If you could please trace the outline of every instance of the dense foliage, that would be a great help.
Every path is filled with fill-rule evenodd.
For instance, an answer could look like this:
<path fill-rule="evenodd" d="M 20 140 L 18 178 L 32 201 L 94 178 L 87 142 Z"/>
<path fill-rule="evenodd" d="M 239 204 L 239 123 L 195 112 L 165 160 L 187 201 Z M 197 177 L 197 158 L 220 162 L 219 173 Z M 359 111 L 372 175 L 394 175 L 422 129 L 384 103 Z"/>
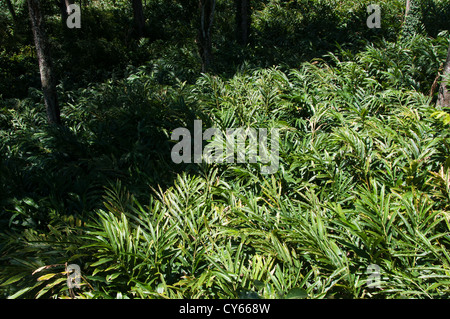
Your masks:
<path fill-rule="evenodd" d="M 450 298 L 450 155 L 448 110 L 435 108 L 435 95 L 429 92 L 448 51 L 448 15 L 426 16 L 427 8 L 433 7 L 436 13 L 448 12 L 448 1 L 420 1 L 422 31 L 402 33 L 403 1 L 390 1 L 382 4 L 383 22 L 381 30 L 366 28 L 367 3 L 347 0 L 254 1 L 251 42 L 245 49 L 233 42 L 232 2 L 218 1 L 214 38 L 214 71 L 201 75 L 195 43 L 196 1 L 154 1 L 148 1 L 145 10 L 152 37 L 136 40 L 127 35 L 132 16 L 127 0 L 101 7 L 93 0 L 84 10 L 81 30 L 63 30 L 55 8 L 47 8 L 55 62 L 60 80 L 58 87 L 63 127 L 47 125 L 30 31 L 25 24 L 14 30 L 7 14 L 0 15 L 0 24 L 7 25 L 1 38 L 0 101 L 0 293 L 5 298 Z M 214 125 L 222 129 L 237 127 L 280 129 L 280 165 L 275 175 L 262 175 L 260 163 L 232 164 L 174 164 L 171 159 L 171 132 L 178 127 L 192 128 L 194 119 L 202 119 L 204 128 Z M 66 266 L 73 263 L 82 267 L 82 288 L 68 289 Z M 381 283 L 376 287 L 370 287 L 370 267 L 379 266 Z M 26 3 L 15 1 L 18 16 L 26 17 Z"/>

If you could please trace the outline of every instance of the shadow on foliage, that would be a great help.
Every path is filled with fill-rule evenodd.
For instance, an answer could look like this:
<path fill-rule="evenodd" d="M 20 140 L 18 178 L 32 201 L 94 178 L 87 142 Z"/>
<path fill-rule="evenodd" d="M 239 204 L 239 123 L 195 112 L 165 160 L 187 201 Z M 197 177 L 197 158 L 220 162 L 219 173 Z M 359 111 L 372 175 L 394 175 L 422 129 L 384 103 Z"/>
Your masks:
<path fill-rule="evenodd" d="M 63 127 L 48 126 L 45 122 L 43 104 L 38 102 L 34 105 L 30 100 L 17 106 L 15 111 L 9 112 L 3 107 L 0 155 L 1 197 L 3 227 L 10 222 L 18 227 L 44 228 L 60 215 L 71 215 L 86 220 L 95 209 L 101 208 L 105 189 L 113 187 L 118 182 L 138 199 L 147 202 L 149 193 L 160 187 L 165 188 L 171 185 L 177 174 L 185 170 L 195 174 L 200 170 L 195 164 L 174 164 L 171 158 L 171 150 L 175 142 L 170 141 L 172 131 L 178 127 L 191 127 L 194 119 L 201 118 L 206 126 L 209 120 L 196 110 L 195 103 L 184 101 L 183 97 L 170 87 L 157 85 L 157 79 L 140 74 L 131 76 L 126 79 L 80 90 L 76 97 L 61 98 Z"/>

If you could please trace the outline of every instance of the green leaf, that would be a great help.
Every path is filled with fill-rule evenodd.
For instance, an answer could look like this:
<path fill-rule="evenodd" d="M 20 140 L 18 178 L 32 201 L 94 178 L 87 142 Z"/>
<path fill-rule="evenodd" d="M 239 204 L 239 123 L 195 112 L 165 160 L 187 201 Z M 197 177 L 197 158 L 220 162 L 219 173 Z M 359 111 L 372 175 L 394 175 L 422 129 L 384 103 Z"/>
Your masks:
<path fill-rule="evenodd" d="M 102 258 L 90 265 L 92 267 L 98 266 L 105 263 L 113 261 L 113 258 Z"/>
<path fill-rule="evenodd" d="M 244 290 L 239 293 L 239 298 L 242 299 L 261 299 L 259 295 L 256 292 L 252 291 Z"/>
<path fill-rule="evenodd" d="M 48 280 L 59 274 L 60 273 L 49 273 L 51 274 L 47 274 L 42 276 L 37 279 L 37 281 L 43 281 Z"/>
<path fill-rule="evenodd" d="M 51 288 L 63 282 L 67 282 L 67 278 L 59 278 L 50 283 L 45 286 Z"/>
<path fill-rule="evenodd" d="M 107 282 L 111 282 L 115 279 L 120 276 L 120 273 L 113 273 L 115 274 L 108 275 L 106 278 Z"/>
<path fill-rule="evenodd" d="M 264 282 L 263 282 L 259 280 L 254 280 L 253 283 L 257 289 L 261 289 L 265 287 L 265 286 Z"/>
<path fill-rule="evenodd" d="M 15 299 L 22 295 L 23 294 L 34 288 L 35 287 L 29 287 L 22 289 L 12 295 L 7 297 L 7 299 Z"/>
<path fill-rule="evenodd" d="M 298 288 L 293 288 L 287 292 L 287 293 L 284 298 L 287 299 L 304 299 L 308 297 L 308 295 L 307 291 L 301 288 L 297 287 Z"/>
<path fill-rule="evenodd" d="M 165 284 L 161 283 L 156 287 L 156 292 L 159 294 L 163 294 L 165 290 L 166 286 L 165 288 Z"/>
<path fill-rule="evenodd" d="M 20 280 L 26 276 L 28 275 L 26 273 L 22 273 L 17 275 L 16 275 L 5 281 L 4 283 L 0 284 L 0 288 L 2 286 L 6 286 L 16 282 Z"/>

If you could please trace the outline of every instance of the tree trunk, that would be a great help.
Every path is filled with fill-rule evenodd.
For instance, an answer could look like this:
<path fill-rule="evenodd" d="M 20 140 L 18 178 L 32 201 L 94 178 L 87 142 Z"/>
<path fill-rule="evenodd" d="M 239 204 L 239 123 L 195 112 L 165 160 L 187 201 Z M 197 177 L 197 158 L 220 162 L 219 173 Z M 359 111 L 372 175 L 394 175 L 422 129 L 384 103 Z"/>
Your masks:
<path fill-rule="evenodd" d="M 145 17 L 144 19 L 142 0 L 132 0 L 133 13 L 134 19 L 135 31 L 138 38 L 140 38 L 144 37 L 145 29 Z"/>
<path fill-rule="evenodd" d="M 407 0 L 406 2 L 405 17 L 405 21 L 406 19 L 406 18 L 409 12 L 411 4 L 411 0 Z"/>
<path fill-rule="evenodd" d="M 60 124 L 60 112 L 57 97 L 56 87 L 53 72 L 52 61 L 50 55 L 48 40 L 45 32 L 44 23 L 44 18 L 40 6 L 40 0 L 27 0 L 28 4 L 29 12 L 38 60 L 42 86 L 48 121 L 52 124 Z"/>
<path fill-rule="evenodd" d="M 235 0 L 236 14 L 236 35 L 238 43 L 244 46 L 248 44 L 250 28 L 251 24 L 251 15 L 250 0 Z"/>
<path fill-rule="evenodd" d="M 14 8 L 10 0 L 6 0 L 6 3 L 9 11 L 12 17 L 14 25 L 15 24 L 16 24 L 17 19 Z"/>
<path fill-rule="evenodd" d="M 442 73 L 441 82 L 439 90 L 438 99 L 437 103 L 439 107 L 446 108 L 450 107 L 450 93 L 448 89 L 448 82 L 450 79 L 450 45 L 449 47 L 445 64 Z"/>
<path fill-rule="evenodd" d="M 201 16 L 200 19 L 200 24 L 197 41 L 200 55 L 202 60 L 202 72 L 207 72 L 211 66 L 212 60 L 212 48 L 211 33 L 213 22 L 216 0 L 199 0 L 199 4 Z"/>

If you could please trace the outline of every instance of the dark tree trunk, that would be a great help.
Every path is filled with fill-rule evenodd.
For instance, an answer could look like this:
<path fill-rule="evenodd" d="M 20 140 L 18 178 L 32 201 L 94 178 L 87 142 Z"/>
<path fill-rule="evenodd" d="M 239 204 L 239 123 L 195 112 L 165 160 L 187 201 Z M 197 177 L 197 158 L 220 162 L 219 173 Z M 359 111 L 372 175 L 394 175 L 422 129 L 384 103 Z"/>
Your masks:
<path fill-rule="evenodd" d="M 235 0 L 236 14 L 236 36 L 238 43 L 244 46 L 248 44 L 251 24 L 251 13 L 250 0 Z"/>
<path fill-rule="evenodd" d="M 197 41 L 200 55 L 202 60 L 202 72 L 207 72 L 211 66 L 212 60 L 212 48 L 211 33 L 213 22 L 216 0 L 199 0 L 200 14 L 200 24 Z"/>
<path fill-rule="evenodd" d="M 134 19 L 134 25 L 136 34 L 138 38 L 140 38 L 144 37 L 145 33 L 145 20 L 143 10 L 142 0 L 132 0 L 133 13 Z"/>
<path fill-rule="evenodd" d="M 437 104 L 441 107 L 446 108 L 450 107 L 450 93 L 448 89 L 448 85 L 450 78 L 450 47 L 449 47 L 445 64 L 442 73 L 441 82 L 439 90 L 438 99 Z"/>
<path fill-rule="evenodd" d="M 52 124 L 60 124 L 60 112 L 57 97 L 56 87 L 53 72 L 52 60 L 50 56 L 48 40 L 45 32 L 43 15 L 41 11 L 39 0 L 27 0 L 29 9 L 29 13 L 35 44 L 39 66 L 41 80 L 48 121 Z"/>
<path fill-rule="evenodd" d="M 14 8 L 10 0 L 6 0 L 6 3 L 9 11 L 12 17 L 14 24 L 16 24 L 17 19 Z"/>

